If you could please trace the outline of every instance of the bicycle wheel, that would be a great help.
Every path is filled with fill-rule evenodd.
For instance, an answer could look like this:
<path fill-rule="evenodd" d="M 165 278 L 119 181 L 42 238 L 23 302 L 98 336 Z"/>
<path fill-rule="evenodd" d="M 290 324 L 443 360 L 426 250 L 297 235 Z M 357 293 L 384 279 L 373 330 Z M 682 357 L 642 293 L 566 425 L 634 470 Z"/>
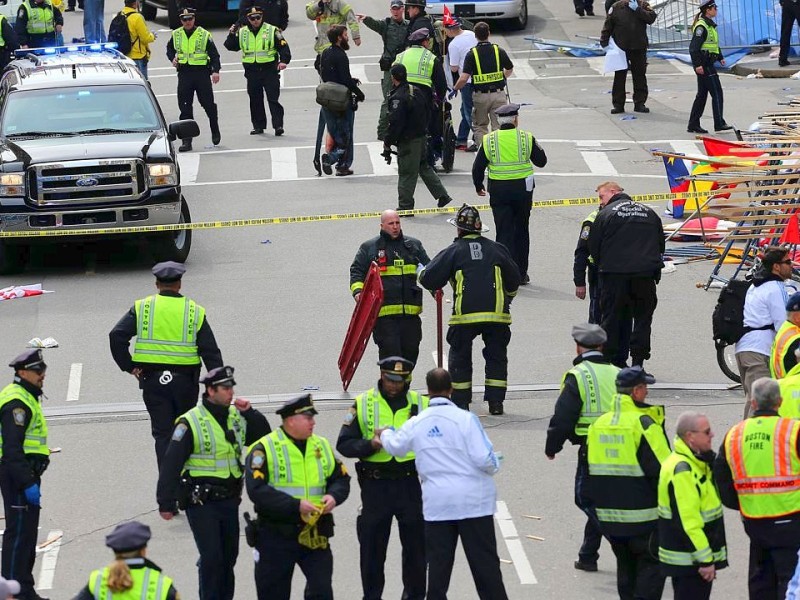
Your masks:
<path fill-rule="evenodd" d="M 741 378 L 738 372 L 738 368 L 735 357 L 735 345 L 730 345 L 718 344 L 716 347 L 716 355 L 718 364 L 723 373 L 730 379 L 737 383 L 741 383 Z"/>
<path fill-rule="evenodd" d="M 452 124 L 451 119 L 448 117 L 445 123 L 443 139 L 442 158 L 442 167 L 446 173 L 450 173 L 453 169 L 456 143 L 454 130 Z"/>

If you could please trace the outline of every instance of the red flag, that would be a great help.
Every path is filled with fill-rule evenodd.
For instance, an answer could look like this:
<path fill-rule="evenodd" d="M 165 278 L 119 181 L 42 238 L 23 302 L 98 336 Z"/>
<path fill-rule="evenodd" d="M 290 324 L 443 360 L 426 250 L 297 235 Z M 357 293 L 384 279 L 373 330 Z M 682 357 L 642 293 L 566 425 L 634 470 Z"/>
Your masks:
<path fill-rule="evenodd" d="M 450 11 L 447 7 L 448 6 L 444 5 L 443 10 L 443 15 L 442 22 L 444 26 L 450 25 L 453 23 L 453 19 L 452 15 Z"/>
<path fill-rule="evenodd" d="M 789 244 L 794 245 L 800 244 L 800 223 L 798 223 L 798 218 L 796 213 L 793 213 L 789 219 L 779 241 L 779 245 Z"/>
<path fill-rule="evenodd" d="M 763 151 L 755 148 L 751 151 L 745 150 L 751 146 L 745 143 L 733 141 L 729 141 L 711 137 L 700 136 L 708 156 L 713 157 L 721 156 L 730 157 L 758 157 L 762 155 Z"/>

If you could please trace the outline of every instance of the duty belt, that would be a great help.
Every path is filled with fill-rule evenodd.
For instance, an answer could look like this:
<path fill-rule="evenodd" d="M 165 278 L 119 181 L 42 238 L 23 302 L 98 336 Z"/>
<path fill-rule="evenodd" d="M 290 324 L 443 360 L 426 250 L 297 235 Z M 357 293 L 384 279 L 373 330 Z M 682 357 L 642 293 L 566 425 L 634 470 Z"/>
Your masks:
<path fill-rule="evenodd" d="M 364 479 L 387 480 L 400 480 L 409 477 L 417 477 L 417 473 L 416 469 L 413 465 L 405 466 L 400 469 L 387 469 L 361 462 L 355 464 L 359 480 Z"/>

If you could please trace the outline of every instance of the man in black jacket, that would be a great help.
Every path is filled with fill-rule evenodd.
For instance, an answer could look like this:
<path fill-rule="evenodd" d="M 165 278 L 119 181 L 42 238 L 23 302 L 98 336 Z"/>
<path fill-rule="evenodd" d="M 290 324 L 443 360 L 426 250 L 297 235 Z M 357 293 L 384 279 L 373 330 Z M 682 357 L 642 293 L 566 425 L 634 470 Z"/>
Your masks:
<path fill-rule="evenodd" d="M 332 173 L 331 165 L 336 163 L 336 176 L 346 176 L 354 174 L 351 169 L 354 151 L 353 140 L 354 116 L 357 104 L 366 98 L 358 86 L 360 82 L 352 77 L 346 52 L 349 48 L 349 34 L 345 25 L 334 25 L 328 30 L 327 35 L 331 45 L 320 56 L 320 75 L 323 82 L 333 82 L 343 85 L 349 89 L 354 99 L 349 108 L 342 113 L 336 113 L 326 108 L 322 109 L 328 130 L 335 142 L 334 149 L 321 157 L 323 171 L 328 175 Z"/>
<path fill-rule="evenodd" d="M 389 125 L 384 141 L 384 155 L 389 156 L 392 144 L 397 147 L 398 167 L 398 210 L 412 210 L 415 206 L 414 194 L 418 178 L 422 179 L 431 194 L 437 201 L 437 206 L 441 208 L 453 201 L 435 171 L 430 165 L 427 159 L 427 139 L 428 121 L 431 115 L 431 107 L 429 95 L 418 86 L 408 84 L 406 67 L 402 64 L 395 64 L 391 68 L 393 90 L 389 100 Z"/>
<path fill-rule="evenodd" d="M 612 114 L 624 113 L 627 74 L 630 69 L 633 81 L 633 91 L 634 111 L 647 114 L 650 110 L 645 104 L 648 97 L 648 89 L 646 76 L 648 39 L 646 27 L 656 21 L 657 15 L 646 0 L 617 0 L 609 9 L 601 34 L 600 43 L 603 48 L 607 47 L 612 36 L 616 45 L 626 53 L 628 69 L 616 71 L 612 88 Z"/>
<path fill-rule="evenodd" d="M 420 315 L 423 307 L 423 292 L 416 280 L 418 270 L 429 262 L 429 257 L 420 241 L 410 236 L 404 236 L 398 214 L 394 209 L 382 212 L 379 235 L 361 244 L 350 268 L 350 289 L 356 303 L 362 291 L 370 265 L 374 261 L 379 266 L 384 295 L 384 300 L 373 330 L 373 339 L 378 347 L 380 360 L 391 356 L 402 356 L 413 363 L 417 361 L 422 334 Z"/>
<path fill-rule="evenodd" d="M 589 242 L 590 252 L 599 273 L 602 325 L 608 336 L 605 352 L 606 357 L 619 367 L 625 367 L 628 355 L 619 351 L 625 346 L 621 341 L 631 319 L 630 353 L 632 364 L 641 366 L 651 356 L 651 329 L 653 314 L 657 305 L 656 285 L 660 281 L 665 245 L 663 226 L 660 218 L 652 209 L 641 203 L 634 202 L 616 182 L 606 182 L 597 187 L 601 199 L 609 198 L 607 206 L 598 215 L 593 224 Z"/>
<path fill-rule="evenodd" d="M 486 361 L 484 401 L 488 402 L 491 415 L 502 415 L 507 385 L 507 348 L 511 335 L 510 304 L 518 289 L 520 282 L 519 269 L 505 246 L 482 236 L 488 229 L 483 227 L 478 210 L 466 204 L 459 209 L 456 217 L 447 221 L 458 228 L 458 236 L 452 244 L 437 254 L 419 275 L 420 284 L 431 291 L 441 288 L 449 282 L 454 287 L 453 312 L 450 318 L 447 339 L 450 348 L 448 360 L 454 390 L 451 400 L 460 407 L 467 410 L 472 398 L 472 345 L 475 338 L 480 335 L 484 343 L 483 355 Z"/>

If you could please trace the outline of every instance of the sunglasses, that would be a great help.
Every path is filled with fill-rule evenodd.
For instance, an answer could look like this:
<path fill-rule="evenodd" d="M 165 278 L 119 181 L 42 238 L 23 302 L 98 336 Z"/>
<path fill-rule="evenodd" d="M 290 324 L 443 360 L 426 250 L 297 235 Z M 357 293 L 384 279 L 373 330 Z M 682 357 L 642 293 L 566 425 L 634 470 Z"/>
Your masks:
<path fill-rule="evenodd" d="M 250 16 L 246 17 L 251 21 L 262 20 L 262 16 L 260 15 L 252 15 L 254 16 Z"/>
<path fill-rule="evenodd" d="M 783 264 L 790 265 L 794 262 L 790 259 L 786 259 L 778 262 L 780 263 L 778 264 Z"/>
<path fill-rule="evenodd" d="M 190 21 L 195 19 L 195 17 L 193 16 L 184 16 L 186 17 L 181 17 L 181 21 Z"/>

